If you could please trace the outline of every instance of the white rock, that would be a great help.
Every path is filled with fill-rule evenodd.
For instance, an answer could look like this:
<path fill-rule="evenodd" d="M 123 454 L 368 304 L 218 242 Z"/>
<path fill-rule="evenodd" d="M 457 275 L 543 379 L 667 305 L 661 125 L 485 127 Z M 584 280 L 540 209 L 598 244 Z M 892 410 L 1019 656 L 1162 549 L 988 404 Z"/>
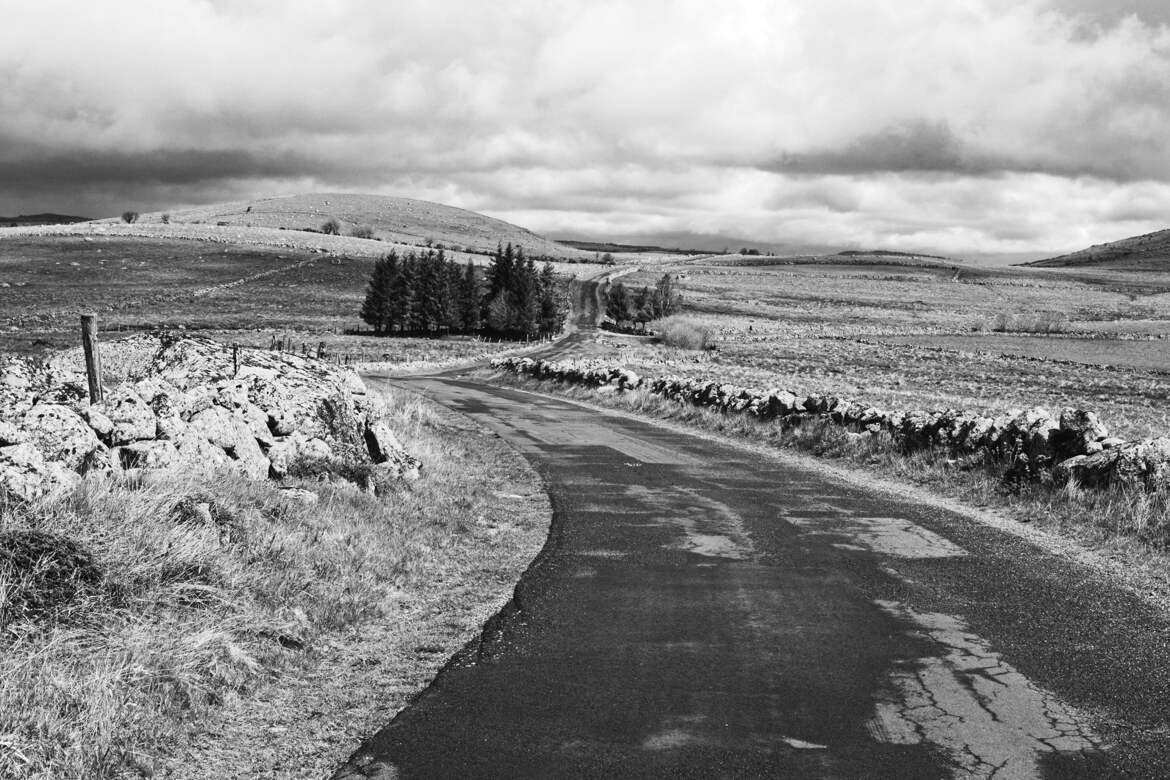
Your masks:
<path fill-rule="evenodd" d="M 148 404 L 132 387 L 123 385 L 111 392 L 104 402 L 104 411 L 114 427 L 109 436 L 112 445 L 123 445 L 136 441 L 154 439 L 157 434 L 157 418 Z"/>
<path fill-rule="evenodd" d="M 75 471 L 79 470 L 87 456 L 95 450 L 105 450 L 104 446 L 90 427 L 80 416 L 66 406 L 53 404 L 38 404 L 25 413 L 20 426 L 26 434 L 30 443 L 34 444 L 46 460 L 62 463 L 65 468 Z"/>

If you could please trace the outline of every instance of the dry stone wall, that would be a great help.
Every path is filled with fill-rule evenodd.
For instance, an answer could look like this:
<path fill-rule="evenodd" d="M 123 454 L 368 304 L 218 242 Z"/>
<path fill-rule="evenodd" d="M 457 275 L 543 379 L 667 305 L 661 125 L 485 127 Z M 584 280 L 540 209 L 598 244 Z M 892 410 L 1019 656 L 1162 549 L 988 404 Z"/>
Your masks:
<path fill-rule="evenodd" d="M 404 451 L 386 421 L 385 402 L 369 394 L 355 372 L 311 359 L 260 350 L 240 350 L 238 371 L 231 352 L 218 343 L 202 338 L 163 337 L 136 344 L 148 354 L 131 378 L 106 393 L 104 403 L 90 405 L 84 374 L 58 359 L 9 358 L 0 361 L 0 491 L 24 500 L 74 485 L 86 474 L 168 469 L 212 472 L 224 468 L 256 479 L 285 477 L 291 464 L 303 458 L 365 460 L 394 477 L 417 477 L 421 463 Z"/>
<path fill-rule="evenodd" d="M 1010 475 L 1073 481 L 1087 487 L 1138 486 L 1149 488 L 1170 487 L 1170 437 L 1131 442 L 1110 436 L 1107 429 L 1094 412 L 1068 408 L 1055 415 L 1040 407 L 993 418 L 954 410 L 886 411 L 856 400 L 827 395 L 807 395 L 784 389 L 759 390 L 731 384 L 672 377 L 643 378 L 627 368 L 590 362 L 552 361 L 521 357 L 505 357 L 494 360 L 492 366 L 518 375 L 592 387 L 610 386 L 622 390 L 638 389 L 665 398 L 731 414 L 746 414 L 761 419 L 796 423 L 808 419 L 825 420 L 861 433 L 886 434 L 906 452 L 936 446 L 957 454 L 986 455 L 1008 463 Z"/>

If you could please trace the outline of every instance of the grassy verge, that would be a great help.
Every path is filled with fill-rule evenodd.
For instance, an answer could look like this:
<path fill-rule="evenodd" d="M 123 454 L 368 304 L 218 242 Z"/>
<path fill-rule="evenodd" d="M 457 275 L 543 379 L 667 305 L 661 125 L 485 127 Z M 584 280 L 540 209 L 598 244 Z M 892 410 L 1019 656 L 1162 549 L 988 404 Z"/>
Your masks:
<path fill-rule="evenodd" d="M 498 441 L 408 393 L 392 392 L 393 425 L 405 445 L 425 462 L 424 477 L 376 497 L 346 485 L 301 478 L 294 484 L 319 496 L 313 505 L 270 484 L 227 478 L 210 485 L 171 479 L 143 484 L 90 482 L 59 500 L 0 509 L 0 532 L 19 540 L 33 531 L 92 562 L 98 577 L 55 577 L 52 566 L 0 568 L 0 612 L 6 613 L 0 639 L 0 777 L 220 776 L 320 777 L 396 711 L 506 600 L 516 579 L 544 541 L 550 511 L 535 475 Z"/>
<path fill-rule="evenodd" d="M 787 448 L 852 465 L 959 499 L 970 506 L 1003 510 L 1009 518 L 1060 532 L 1092 546 L 1109 545 L 1132 548 L 1161 556 L 1170 548 L 1170 490 L 1150 492 L 1124 489 L 1086 490 L 1073 485 L 1059 486 L 1005 479 L 1006 464 L 980 456 L 957 458 L 940 447 L 905 453 L 886 435 L 857 434 L 827 421 L 813 420 L 793 425 L 759 420 L 747 415 L 734 415 L 669 400 L 642 390 L 621 391 L 570 386 L 553 381 L 534 380 L 503 373 L 492 374 L 493 382 L 570 397 L 662 419 L 676 421 L 708 431 L 779 448 Z"/>

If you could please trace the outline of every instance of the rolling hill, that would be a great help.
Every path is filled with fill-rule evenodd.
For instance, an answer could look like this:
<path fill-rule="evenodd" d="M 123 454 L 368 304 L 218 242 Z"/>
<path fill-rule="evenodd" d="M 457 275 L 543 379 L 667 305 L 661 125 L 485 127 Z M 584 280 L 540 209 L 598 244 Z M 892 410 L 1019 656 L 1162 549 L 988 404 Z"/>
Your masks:
<path fill-rule="evenodd" d="M 1107 270 L 1144 272 L 1157 271 L 1170 271 L 1170 229 L 1168 229 L 1094 246 L 1072 253 L 1024 264 L 1033 267 L 1076 267 L 1088 269 L 1098 268 Z"/>
<path fill-rule="evenodd" d="M 555 242 L 521 227 L 471 211 L 431 202 L 400 197 L 357 194 L 316 193 L 284 197 L 225 203 L 141 215 L 138 224 L 159 224 L 167 213 L 171 225 L 208 225 L 221 227 L 296 230 L 320 230 L 328 220 L 337 220 L 343 237 L 369 227 L 373 237 L 384 242 L 419 246 L 431 244 L 478 253 L 490 252 L 501 242 L 523 246 L 529 254 L 562 259 L 590 260 L 594 254 Z M 117 219 L 103 221 L 117 224 Z"/>
<path fill-rule="evenodd" d="M 52 213 L 40 213 L 42 214 L 22 215 L 14 217 L 0 217 L 0 227 L 33 226 L 71 224 L 89 221 L 87 217 L 70 216 Z"/>

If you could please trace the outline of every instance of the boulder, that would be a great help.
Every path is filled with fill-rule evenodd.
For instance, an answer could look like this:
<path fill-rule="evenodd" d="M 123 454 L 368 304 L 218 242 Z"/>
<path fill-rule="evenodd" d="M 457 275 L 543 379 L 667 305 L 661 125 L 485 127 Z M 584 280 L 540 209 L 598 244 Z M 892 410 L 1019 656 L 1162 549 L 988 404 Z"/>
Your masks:
<path fill-rule="evenodd" d="M 270 476 L 281 480 L 287 475 L 290 465 L 297 460 L 302 458 L 315 459 L 326 459 L 332 457 L 333 453 L 328 444 L 319 438 L 310 438 L 299 432 L 295 432 L 289 436 L 276 440 L 267 453 L 270 463 Z"/>
<path fill-rule="evenodd" d="M 91 406 L 81 408 L 79 414 L 82 418 L 98 436 L 107 439 L 114 430 L 114 423 L 101 409 Z"/>
<path fill-rule="evenodd" d="M 223 449 L 210 443 L 207 439 L 188 427 L 176 435 L 172 441 L 184 466 L 196 471 L 213 471 L 229 464 L 231 460 Z"/>
<path fill-rule="evenodd" d="M 109 436 L 110 443 L 115 446 L 127 444 L 136 441 L 154 439 L 157 434 L 157 419 L 149 405 L 132 387 L 123 385 L 110 393 L 106 398 L 104 412 L 114 426 Z"/>
<path fill-rule="evenodd" d="M 180 454 L 173 442 L 161 441 L 142 441 L 115 448 L 113 452 L 114 459 L 119 467 L 123 469 L 158 469 L 174 467 L 180 463 Z"/>
<path fill-rule="evenodd" d="M 1054 435 L 1053 444 L 1057 456 L 1063 459 L 1082 454 L 1093 454 L 1102 450 L 1103 446 L 1099 443 L 1108 437 L 1108 431 L 1095 413 L 1066 407 L 1061 413 L 1059 419 L 1059 431 Z"/>
<path fill-rule="evenodd" d="M 73 487 L 81 480 L 78 474 L 63 467 L 57 463 L 47 462 L 39 450 L 29 442 L 7 447 L 0 447 L 0 490 L 21 500 L 29 501 L 45 494 Z"/>
<path fill-rule="evenodd" d="M 1121 444 L 1092 455 L 1080 455 L 1062 461 L 1056 468 L 1056 475 L 1065 480 L 1074 480 L 1084 487 L 1106 487 L 1112 485 L 1132 487 L 1158 488 L 1170 486 L 1170 438 L 1162 437 L 1143 441 Z"/>
<path fill-rule="evenodd" d="M 67 469 L 77 471 L 92 451 L 106 449 L 95 433 L 80 416 L 67 407 L 53 404 L 38 404 L 30 409 L 23 417 L 20 426 L 27 436 L 30 443 L 35 445 L 46 461 L 60 462 Z"/>
<path fill-rule="evenodd" d="M 770 413 L 775 416 L 786 416 L 794 413 L 798 410 L 799 402 L 795 394 L 786 390 L 773 390 L 769 392 L 769 400 L 768 404 Z"/>
<path fill-rule="evenodd" d="M 395 435 L 383 419 L 368 419 L 365 424 L 364 437 L 370 458 L 376 463 L 381 463 L 391 459 L 397 453 L 402 452 L 403 448 Z"/>
<path fill-rule="evenodd" d="M 0 446 L 11 446 L 23 443 L 27 440 L 27 435 L 16 426 L 10 422 L 0 420 Z"/>
<path fill-rule="evenodd" d="M 213 406 L 194 415 L 190 421 L 190 431 L 218 447 L 237 465 L 240 471 L 251 478 L 258 479 L 267 477 L 271 466 L 253 435 L 249 426 L 241 417 L 220 406 Z"/>

